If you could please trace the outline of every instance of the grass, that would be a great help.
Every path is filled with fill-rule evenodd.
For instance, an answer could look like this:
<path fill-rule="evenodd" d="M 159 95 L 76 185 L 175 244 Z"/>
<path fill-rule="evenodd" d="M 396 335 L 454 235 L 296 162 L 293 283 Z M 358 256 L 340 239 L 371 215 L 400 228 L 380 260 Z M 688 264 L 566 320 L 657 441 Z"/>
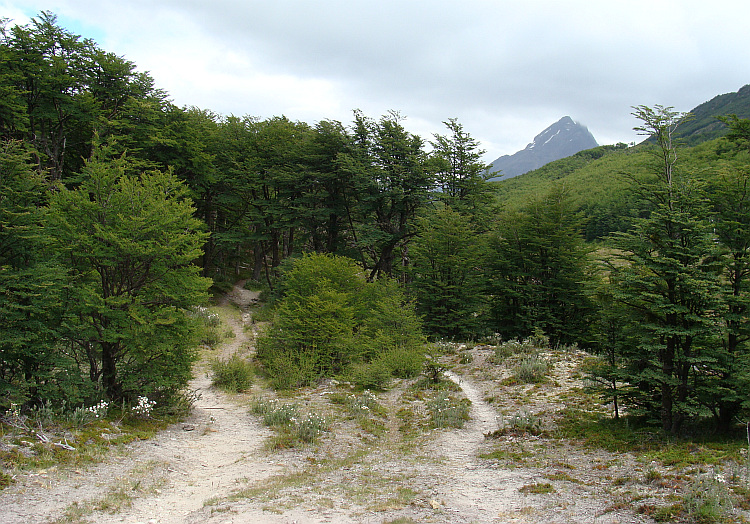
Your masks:
<path fill-rule="evenodd" d="M 525 485 L 519 488 L 519 492 L 526 494 L 545 494 L 554 493 L 555 491 L 554 487 L 549 483 L 536 483 L 532 484 Z"/>
<path fill-rule="evenodd" d="M 234 354 L 226 360 L 216 359 L 211 362 L 212 380 L 212 384 L 226 392 L 233 393 L 238 393 L 246 391 L 252 386 L 252 380 L 255 370 L 252 363 L 236 354 Z"/>
<path fill-rule="evenodd" d="M 127 476 L 127 480 L 122 480 L 110 488 L 104 495 L 97 499 L 87 500 L 73 503 L 66 508 L 63 516 L 51 524 L 89 522 L 84 518 L 96 512 L 107 512 L 113 515 L 132 506 L 133 499 L 144 494 L 153 494 L 164 485 L 165 481 L 162 476 L 153 474 L 157 468 L 162 467 L 162 462 L 150 461 L 133 469 Z"/>
<path fill-rule="evenodd" d="M 470 419 L 469 415 L 471 403 L 468 399 L 458 399 L 451 396 L 438 395 L 433 399 L 425 403 L 430 416 L 430 426 L 434 428 L 462 428 L 466 422 Z"/>
<path fill-rule="evenodd" d="M 280 403 L 277 399 L 268 400 L 259 397 L 252 403 L 251 412 L 256 415 L 262 416 L 263 424 L 276 430 L 276 435 L 269 440 L 268 447 L 273 450 L 288 449 L 304 444 L 314 443 L 324 433 L 330 431 L 331 427 L 328 418 L 316 413 L 300 414 L 297 403 Z"/>
<path fill-rule="evenodd" d="M 542 383 L 548 380 L 547 376 L 551 367 L 549 362 L 537 353 L 533 353 L 523 357 L 513 368 L 513 377 L 520 383 Z"/>
<path fill-rule="evenodd" d="M 43 424 L 41 420 L 24 419 L 21 423 L 9 424 L 7 420 L 0 423 L 0 438 L 4 444 L 0 452 L 0 489 L 12 484 L 14 472 L 31 471 L 58 466 L 66 468 L 75 468 L 97 463 L 106 459 L 123 445 L 138 440 L 145 440 L 151 438 L 160 430 L 176 421 L 179 417 L 145 418 L 126 416 L 115 410 L 110 410 L 108 418 L 94 420 L 83 425 L 69 422 L 66 417 L 51 418 L 46 416 Z M 46 441 L 41 441 L 38 435 L 43 435 Z"/>

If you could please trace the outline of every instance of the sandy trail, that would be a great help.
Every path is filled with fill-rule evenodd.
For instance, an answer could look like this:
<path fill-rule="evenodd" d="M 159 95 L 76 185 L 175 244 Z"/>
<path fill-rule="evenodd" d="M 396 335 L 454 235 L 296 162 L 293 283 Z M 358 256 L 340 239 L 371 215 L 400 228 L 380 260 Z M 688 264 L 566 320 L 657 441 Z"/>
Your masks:
<path fill-rule="evenodd" d="M 0 494 L 0 522 L 6 524 L 68 522 L 147 524 L 238 524 L 243 523 L 296 524 L 381 524 L 401 518 L 405 521 L 460 524 L 514 522 L 542 523 L 559 522 L 645 522 L 639 515 L 602 512 L 608 500 L 594 483 L 556 483 L 560 490 L 548 495 L 526 495 L 519 490 L 524 486 L 544 480 L 551 467 L 503 467 L 480 456 L 495 446 L 484 436 L 498 428 L 497 411 L 484 400 L 483 388 L 493 388 L 492 383 L 449 372 L 447 377 L 458 384 L 471 403 L 471 418 L 462 429 L 442 429 L 427 433 L 414 442 L 415 449 L 399 451 L 400 435 L 391 412 L 387 434 L 370 447 L 356 426 L 342 426 L 319 447 L 270 453 L 262 445 L 272 433 L 247 412 L 247 396 L 234 398 L 212 388 L 204 366 L 190 385 L 201 395 L 189 419 L 164 430 L 153 440 L 131 444 L 128 449 L 85 471 L 50 471 L 29 475 Z M 228 322 L 235 335 L 216 351 L 223 358 L 250 348 L 254 326 L 247 308 L 257 302 L 257 295 L 237 284 L 222 303 L 226 311 L 237 305 Z M 265 488 L 276 479 L 308 473 L 320 459 L 340 458 L 358 449 L 363 452 L 359 461 L 323 474 L 315 473 L 303 484 L 266 501 L 231 496 L 244 487 Z M 380 489 L 395 492 L 407 486 L 417 494 L 412 502 L 388 504 L 382 509 L 371 510 L 371 501 L 357 499 L 356 489 L 388 478 L 401 478 L 394 483 L 384 483 Z M 101 503 L 117 491 L 124 492 L 129 503 L 112 510 Z M 59 520 L 75 503 L 90 508 L 77 519 Z M 381 402 L 397 410 L 397 390 L 381 395 Z"/>
<path fill-rule="evenodd" d="M 190 385 L 199 397 L 188 420 L 163 430 L 154 439 L 129 445 L 127 450 L 88 470 L 61 473 L 50 471 L 28 476 L 2 494 L 2 522 L 6 524 L 49 522 L 62 517 L 65 511 L 75 505 L 100 505 L 112 492 L 123 491 L 134 496 L 130 507 L 117 514 L 95 512 L 82 518 L 99 522 L 157 522 L 161 524 L 183 523 L 209 499 L 227 495 L 240 479 L 258 480 L 279 471 L 280 465 L 270 462 L 260 447 L 270 432 L 249 415 L 246 408 L 235 404 L 229 396 L 212 388 L 210 378 L 205 369 L 199 368 Z M 226 356 L 246 348 L 251 341 L 245 326 L 251 319 L 245 308 L 257 302 L 257 294 L 242 288 L 241 282 L 228 295 L 228 300 L 237 305 L 240 310 L 228 321 L 235 336 L 219 348 L 220 354 Z"/>

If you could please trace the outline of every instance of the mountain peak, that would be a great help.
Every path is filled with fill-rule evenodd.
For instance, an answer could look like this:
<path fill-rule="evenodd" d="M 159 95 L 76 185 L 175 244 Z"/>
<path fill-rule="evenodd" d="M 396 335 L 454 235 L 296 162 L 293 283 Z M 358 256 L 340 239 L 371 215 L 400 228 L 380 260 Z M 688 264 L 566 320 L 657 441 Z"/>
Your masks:
<path fill-rule="evenodd" d="M 565 116 L 541 132 L 522 150 L 512 155 L 501 156 L 492 163 L 491 172 L 501 172 L 492 180 L 501 180 L 517 176 L 538 168 L 552 161 L 567 157 L 586 149 L 590 149 L 599 145 L 585 126 L 576 122 L 569 116 Z"/>

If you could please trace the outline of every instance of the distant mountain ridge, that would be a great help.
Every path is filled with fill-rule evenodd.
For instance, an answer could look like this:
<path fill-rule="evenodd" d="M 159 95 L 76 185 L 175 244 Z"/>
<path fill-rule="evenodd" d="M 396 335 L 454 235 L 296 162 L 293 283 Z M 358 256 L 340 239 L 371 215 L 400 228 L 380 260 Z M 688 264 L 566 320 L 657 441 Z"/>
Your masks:
<path fill-rule="evenodd" d="M 598 146 L 596 140 L 586 127 L 576 122 L 570 116 L 565 116 L 538 134 L 526 148 L 511 155 L 504 155 L 492 162 L 491 173 L 498 173 L 492 180 L 503 180 L 517 176 L 539 168 L 550 162 L 571 156 L 583 150 L 590 149 Z"/>
<path fill-rule="evenodd" d="M 694 117 L 680 126 L 677 131 L 677 136 L 690 146 L 723 136 L 728 132 L 728 127 L 716 118 L 720 116 L 735 114 L 740 118 L 750 118 L 750 85 L 745 85 L 736 92 L 721 94 L 699 105 L 690 111 Z"/>

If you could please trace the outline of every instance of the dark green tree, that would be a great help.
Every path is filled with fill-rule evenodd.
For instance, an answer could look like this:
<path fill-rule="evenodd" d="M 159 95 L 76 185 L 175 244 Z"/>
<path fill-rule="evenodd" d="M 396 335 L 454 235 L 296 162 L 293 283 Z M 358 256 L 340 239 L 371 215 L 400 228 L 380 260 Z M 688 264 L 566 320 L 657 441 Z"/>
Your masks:
<path fill-rule="evenodd" d="M 712 376 L 714 383 L 706 402 L 716 418 L 720 429 L 726 431 L 732 427 L 746 402 L 744 393 L 750 385 L 750 353 L 747 348 L 750 337 L 750 326 L 747 321 L 747 314 L 750 309 L 750 176 L 747 171 L 748 155 L 750 148 L 750 120 L 733 117 L 725 120 L 730 126 L 729 140 L 735 144 L 739 150 L 729 163 L 712 179 L 709 187 L 714 229 L 721 250 L 723 271 L 721 280 L 722 318 L 725 328 L 722 335 L 720 356 Z"/>
<path fill-rule="evenodd" d="M 397 261 L 405 262 L 407 244 L 416 233 L 415 219 L 418 212 L 428 200 L 428 191 L 432 183 L 431 178 L 425 166 L 426 159 L 421 138 L 410 133 L 403 127 L 402 118 L 398 113 L 389 113 L 376 122 L 368 118 L 356 111 L 351 151 L 339 156 L 343 168 L 353 180 L 356 201 L 349 209 L 352 238 L 360 251 L 360 260 L 370 273 L 371 281 L 381 275 L 393 275 L 399 273 Z"/>
<path fill-rule="evenodd" d="M 551 337 L 553 342 L 584 343 L 588 341 L 588 319 L 590 304 L 585 292 L 585 283 L 588 276 L 588 249 L 583 240 L 583 217 L 575 208 L 567 191 L 561 186 L 557 186 L 546 195 L 530 202 L 519 212 L 507 212 L 500 217 L 498 229 L 490 240 L 487 265 L 491 272 L 490 291 L 492 298 L 492 325 L 494 330 L 508 338 L 527 336 L 539 329 Z"/>
<path fill-rule="evenodd" d="M 21 142 L 3 142 L 0 148 L 0 319 L 0 406 L 7 408 L 11 402 L 21 404 L 52 399 L 76 402 L 87 394 L 79 388 L 81 381 L 76 379 L 75 362 L 68 357 L 61 343 L 61 327 L 66 317 L 64 302 L 66 291 L 64 278 L 65 270 L 56 264 L 54 255 L 48 258 L 43 255 L 42 228 L 50 185 L 35 169 Z M 70 382 L 80 382 L 72 387 Z"/>
<path fill-rule="evenodd" d="M 643 124 L 635 129 L 653 139 L 653 179 L 640 184 L 637 189 L 642 197 L 651 201 L 653 208 L 649 217 L 637 220 L 632 230 L 615 238 L 620 253 L 612 264 L 613 295 L 625 308 L 622 314 L 630 316 L 638 340 L 624 355 L 624 375 L 631 388 L 629 401 L 648 415 L 659 420 L 664 431 L 678 433 L 689 418 L 699 413 L 699 399 L 706 386 L 706 378 L 717 366 L 717 355 L 710 350 L 717 308 L 717 286 L 716 247 L 712 237 L 705 194 L 700 184 L 677 170 L 678 148 L 674 138 L 675 129 L 689 116 L 658 105 L 653 108 L 638 105 L 633 113 Z"/>
<path fill-rule="evenodd" d="M 449 131 L 448 135 L 434 135 L 434 141 L 430 142 L 433 149 L 430 155 L 430 167 L 435 173 L 435 180 L 438 190 L 436 196 L 456 211 L 472 216 L 476 223 L 487 225 L 489 208 L 492 201 L 492 188 L 488 182 L 490 165 L 483 163 L 481 158 L 485 151 L 481 150 L 478 142 L 467 133 L 456 119 L 450 119 L 444 123 Z"/>
<path fill-rule="evenodd" d="M 411 264 L 411 288 L 416 299 L 417 309 L 424 320 L 425 329 L 434 336 L 463 340 L 475 338 L 480 330 L 485 284 L 485 273 L 482 267 L 484 236 L 476 231 L 469 218 L 455 211 L 450 207 L 441 205 L 435 211 L 427 213 L 419 220 L 419 233 L 410 246 Z"/>
<path fill-rule="evenodd" d="M 204 300 L 210 281 L 199 276 L 193 261 L 199 259 L 205 238 L 201 222 L 193 217 L 195 209 L 189 199 L 185 198 L 186 188 L 172 173 L 157 172 L 145 173 L 138 177 L 126 176 L 126 163 L 120 158 L 110 159 L 104 150 L 97 150 L 95 156 L 85 165 L 80 189 L 60 191 L 53 195 L 45 226 L 52 252 L 59 255 L 68 272 L 67 277 L 71 296 L 67 298 L 66 308 L 75 318 L 66 335 L 86 364 L 92 382 L 100 383 L 107 397 L 113 400 L 131 399 L 144 394 L 152 398 L 169 398 L 187 383 L 195 355 L 195 341 L 188 309 Z"/>

